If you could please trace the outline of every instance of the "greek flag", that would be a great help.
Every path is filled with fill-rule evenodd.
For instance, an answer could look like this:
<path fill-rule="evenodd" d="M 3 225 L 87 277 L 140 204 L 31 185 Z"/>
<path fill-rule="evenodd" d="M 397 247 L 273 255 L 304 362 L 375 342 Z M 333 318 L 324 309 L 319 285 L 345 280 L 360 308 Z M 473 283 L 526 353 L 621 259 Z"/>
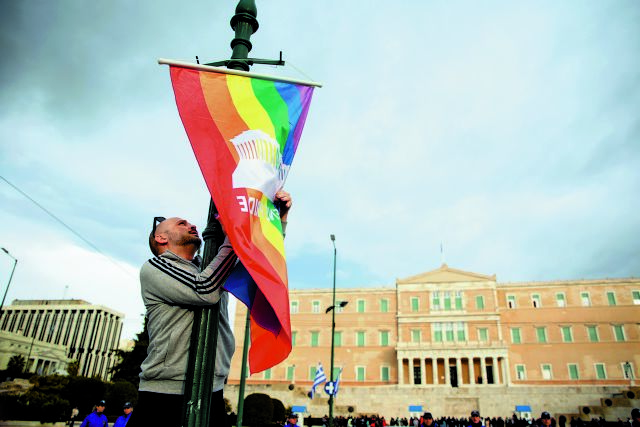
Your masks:
<path fill-rule="evenodd" d="M 326 382 L 327 378 L 325 374 L 322 366 L 320 362 L 319 362 L 317 367 L 316 369 L 314 381 L 311 389 L 310 396 L 312 400 L 315 394 L 315 390 L 316 386 L 317 386 L 325 382 Z"/>
<path fill-rule="evenodd" d="M 335 387 L 334 396 L 337 395 L 339 388 L 339 384 L 341 375 L 343 368 L 340 368 L 340 370 L 338 373 L 335 383 Z"/>

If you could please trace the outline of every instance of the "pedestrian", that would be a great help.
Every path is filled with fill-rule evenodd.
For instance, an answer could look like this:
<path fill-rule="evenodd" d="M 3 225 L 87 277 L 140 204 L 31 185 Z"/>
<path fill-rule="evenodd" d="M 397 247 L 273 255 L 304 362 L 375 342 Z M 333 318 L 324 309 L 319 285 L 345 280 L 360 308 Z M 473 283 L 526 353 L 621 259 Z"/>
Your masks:
<path fill-rule="evenodd" d="M 114 425 L 114 427 L 125 427 L 130 418 L 131 414 L 132 414 L 133 408 L 132 404 L 130 402 L 126 402 L 123 407 L 123 409 L 124 415 L 121 415 L 116 421 Z"/>
<path fill-rule="evenodd" d="M 70 427 L 74 427 L 75 422 L 79 414 L 79 409 L 76 407 L 74 407 L 71 412 L 70 418 L 68 423 Z"/>
<path fill-rule="evenodd" d="M 543 411 L 540 416 L 540 418 L 538 424 L 542 427 L 550 427 L 552 422 L 551 416 L 549 412 L 545 411 Z"/>
<path fill-rule="evenodd" d="M 195 307 L 219 304 L 218 335 L 213 379 L 210 418 L 212 426 L 227 425 L 223 388 L 228 375 L 235 344 L 228 314 L 228 293 L 221 288 L 237 262 L 237 258 L 227 237 L 210 263 L 202 271 L 196 254 L 202 243 L 196 227 L 183 218 L 174 218 L 155 217 L 149 239 L 149 245 L 154 257 L 143 265 L 140 272 L 141 293 L 146 310 L 149 344 L 146 358 L 141 366 L 138 403 L 128 423 L 128 427 L 140 427 L 154 425 L 166 427 L 179 427 L 182 423 L 184 390 Z M 286 218 L 292 203 L 289 193 L 280 190 L 275 196 L 274 203 L 279 206 L 283 232 L 286 227 Z"/>
<path fill-rule="evenodd" d="M 287 417 L 285 427 L 292 427 L 297 426 L 298 420 L 298 415 L 295 413 L 291 412 Z"/>
<path fill-rule="evenodd" d="M 100 400 L 93 408 L 91 413 L 84 419 L 80 427 L 108 427 L 108 422 L 107 418 L 103 413 L 105 409 L 106 405 L 105 400 Z"/>
<path fill-rule="evenodd" d="M 432 414 L 429 412 L 425 412 L 423 415 L 422 420 L 420 426 L 423 427 L 439 427 L 438 423 L 434 421 Z"/>
<path fill-rule="evenodd" d="M 637 408 L 633 408 L 631 412 L 631 426 L 634 427 L 640 427 L 640 409 Z"/>
<path fill-rule="evenodd" d="M 470 416 L 470 422 L 469 427 L 482 427 L 482 424 L 479 411 L 477 410 L 472 410 Z"/>

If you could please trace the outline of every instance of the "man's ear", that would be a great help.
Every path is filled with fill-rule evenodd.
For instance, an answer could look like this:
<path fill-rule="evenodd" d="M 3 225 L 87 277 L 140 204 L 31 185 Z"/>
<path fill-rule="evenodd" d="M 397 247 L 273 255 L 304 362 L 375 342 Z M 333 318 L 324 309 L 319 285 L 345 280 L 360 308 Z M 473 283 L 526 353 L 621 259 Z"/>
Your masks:
<path fill-rule="evenodd" d="M 156 234 L 155 237 L 154 236 L 156 242 L 160 245 L 165 245 L 168 243 L 168 239 L 166 235 L 162 234 Z"/>

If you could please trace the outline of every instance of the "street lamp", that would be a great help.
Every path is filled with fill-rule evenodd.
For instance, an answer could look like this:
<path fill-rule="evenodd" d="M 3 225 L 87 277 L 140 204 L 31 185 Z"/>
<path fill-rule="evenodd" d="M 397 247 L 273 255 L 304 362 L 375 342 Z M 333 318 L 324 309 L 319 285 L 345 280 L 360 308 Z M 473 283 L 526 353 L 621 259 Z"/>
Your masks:
<path fill-rule="evenodd" d="M 333 384 L 334 378 L 334 352 L 335 328 L 336 284 L 336 267 L 337 251 L 335 241 L 335 235 L 331 234 L 330 238 L 332 242 L 334 250 L 333 269 L 333 285 L 332 306 L 326 312 L 332 311 L 331 347 L 330 374 L 330 380 Z M 329 427 L 334 427 L 333 416 L 333 408 L 334 398 L 333 393 L 329 395 Z"/>
<path fill-rule="evenodd" d="M 2 311 L 4 307 L 5 300 L 9 289 L 14 272 L 17 264 L 18 260 L 10 254 L 8 250 L 3 247 L 1 249 L 10 257 L 14 260 L 13 268 L 12 269 L 7 286 L 6 287 L 2 300 L 0 304 L 0 321 L 2 317 Z"/>

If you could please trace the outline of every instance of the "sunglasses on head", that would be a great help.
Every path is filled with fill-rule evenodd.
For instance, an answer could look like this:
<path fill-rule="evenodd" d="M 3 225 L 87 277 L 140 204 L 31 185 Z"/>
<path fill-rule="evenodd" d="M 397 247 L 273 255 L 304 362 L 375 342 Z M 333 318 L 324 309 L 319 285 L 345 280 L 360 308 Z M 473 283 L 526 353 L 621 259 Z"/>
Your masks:
<path fill-rule="evenodd" d="M 154 217 L 153 221 L 152 230 L 152 234 L 155 235 L 155 230 L 156 232 L 157 225 L 166 220 L 166 219 L 167 218 L 159 216 L 161 217 Z"/>

